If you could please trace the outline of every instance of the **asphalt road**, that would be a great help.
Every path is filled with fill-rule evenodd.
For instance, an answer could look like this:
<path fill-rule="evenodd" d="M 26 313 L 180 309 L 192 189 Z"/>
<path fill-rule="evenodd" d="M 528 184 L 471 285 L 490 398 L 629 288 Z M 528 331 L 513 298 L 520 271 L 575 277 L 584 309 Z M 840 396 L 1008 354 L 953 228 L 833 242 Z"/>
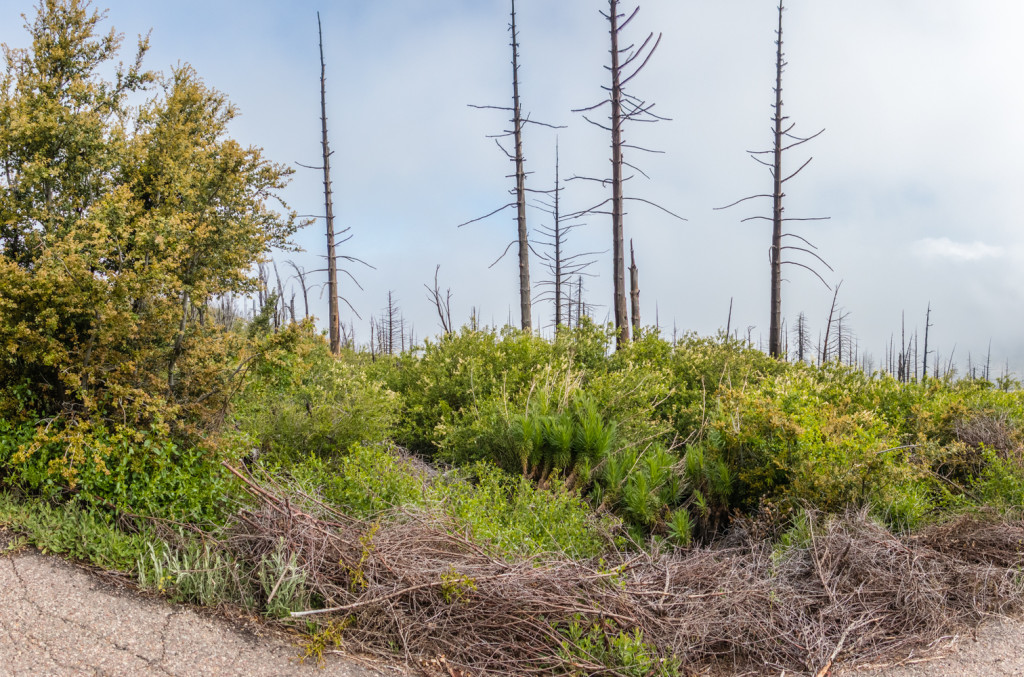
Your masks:
<path fill-rule="evenodd" d="M 300 663 L 301 649 L 284 635 L 256 622 L 235 621 L 144 595 L 64 561 L 28 549 L 15 554 L 0 557 L 0 675 L 13 677 L 44 676 L 65 677 L 218 676 L 312 676 L 363 677 L 401 674 L 400 670 L 352 657 L 329 655 L 322 669 L 311 662 Z"/>

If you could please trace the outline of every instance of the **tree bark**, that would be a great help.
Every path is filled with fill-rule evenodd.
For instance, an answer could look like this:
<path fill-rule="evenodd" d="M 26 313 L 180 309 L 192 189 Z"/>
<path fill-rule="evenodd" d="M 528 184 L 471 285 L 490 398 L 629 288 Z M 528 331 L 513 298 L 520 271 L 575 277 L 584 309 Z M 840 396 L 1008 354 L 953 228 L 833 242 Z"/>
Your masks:
<path fill-rule="evenodd" d="M 928 358 L 929 348 L 928 348 L 930 324 L 930 303 L 929 301 L 926 313 L 926 323 L 924 341 L 923 369 L 922 372 L 922 383 L 926 382 L 928 375 L 927 368 L 928 370 Z"/>
<path fill-rule="evenodd" d="M 556 140 L 556 156 L 553 222 L 555 258 L 554 285 L 555 327 L 556 331 L 562 323 L 562 266 L 560 216 L 560 210 L 559 195 L 560 191 L 559 176 L 559 148 Z"/>
<path fill-rule="evenodd" d="M 610 95 L 611 99 L 612 137 L 612 226 L 613 248 L 614 314 L 617 348 L 625 345 L 630 339 L 625 288 L 623 222 L 623 181 L 622 174 L 623 160 L 622 137 L 622 93 L 620 81 L 620 67 L 618 37 L 619 30 L 618 19 L 618 0 L 609 0 L 610 10 L 609 14 L 611 42 L 611 67 L 612 83 Z"/>

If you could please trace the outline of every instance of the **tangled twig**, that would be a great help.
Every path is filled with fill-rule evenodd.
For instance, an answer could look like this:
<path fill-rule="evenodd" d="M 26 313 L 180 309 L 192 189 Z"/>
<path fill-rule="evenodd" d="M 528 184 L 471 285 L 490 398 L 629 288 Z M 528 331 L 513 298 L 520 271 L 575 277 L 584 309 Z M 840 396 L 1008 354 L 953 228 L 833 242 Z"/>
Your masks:
<path fill-rule="evenodd" d="M 622 633 L 639 633 L 645 643 L 659 658 L 677 660 L 686 668 L 724 661 L 766 671 L 824 675 L 837 661 L 863 661 L 905 654 L 961 626 L 1020 609 L 1023 596 L 1020 568 L 1024 563 L 1024 523 L 967 517 L 909 538 L 895 536 L 860 512 L 817 522 L 811 547 L 773 551 L 771 543 L 755 539 L 734 548 L 699 548 L 668 555 L 607 555 L 601 562 L 552 557 L 509 560 L 466 537 L 452 518 L 429 512 L 399 511 L 371 523 L 344 517 L 298 490 L 261 487 L 248 477 L 257 506 L 239 515 L 225 544 L 238 557 L 253 563 L 283 547 L 299 568 L 321 607 L 292 615 L 345 617 L 345 639 L 353 648 L 392 656 L 396 640 L 408 657 L 443 658 L 444 665 L 476 674 L 624 674 L 572 641 L 568 628 L 574 623 L 602 634 L 609 644 Z"/>

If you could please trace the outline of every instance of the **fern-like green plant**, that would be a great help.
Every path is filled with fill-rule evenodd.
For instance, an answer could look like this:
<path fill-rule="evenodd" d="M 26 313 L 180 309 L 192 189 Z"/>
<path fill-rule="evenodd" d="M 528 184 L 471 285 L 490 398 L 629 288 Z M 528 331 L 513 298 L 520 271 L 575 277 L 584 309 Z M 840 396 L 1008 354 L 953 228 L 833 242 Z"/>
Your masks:
<path fill-rule="evenodd" d="M 558 470 L 571 470 L 574 465 L 575 457 L 574 441 L 576 437 L 574 420 L 565 413 L 549 417 L 544 420 L 543 431 L 545 454 L 551 467 Z"/>
<path fill-rule="evenodd" d="M 576 397 L 574 405 L 576 425 L 575 445 L 578 456 L 586 457 L 595 465 L 612 453 L 616 439 L 616 425 L 614 421 L 605 421 L 599 412 L 594 399 L 584 396 Z"/>
<path fill-rule="evenodd" d="M 693 522 L 688 510 L 684 508 L 680 508 L 671 513 L 667 521 L 667 529 L 669 541 L 678 547 L 687 548 L 692 544 L 693 538 Z"/>

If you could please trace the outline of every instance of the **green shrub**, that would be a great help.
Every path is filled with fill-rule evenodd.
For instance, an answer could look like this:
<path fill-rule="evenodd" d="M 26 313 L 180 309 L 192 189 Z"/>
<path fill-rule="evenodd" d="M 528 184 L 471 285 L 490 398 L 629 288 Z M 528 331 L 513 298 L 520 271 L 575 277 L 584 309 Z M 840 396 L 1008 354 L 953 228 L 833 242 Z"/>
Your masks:
<path fill-rule="evenodd" d="M 264 356 L 255 367 L 242 393 L 235 400 L 230 422 L 236 429 L 232 443 L 236 446 L 254 445 L 264 453 L 303 456 L 310 452 L 324 455 L 343 452 L 352 444 L 381 442 L 389 438 L 397 421 L 399 406 L 398 396 L 370 374 L 364 360 L 349 351 L 340 358 L 333 356 L 324 337 L 315 334 L 311 325 L 291 325 L 285 332 L 289 336 L 279 339 L 280 348 Z"/>
<path fill-rule="evenodd" d="M 137 560 L 146 550 L 154 535 L 145 531 L 128 533 L 119 528 L 115 519 L 108 512 L 78 501 L 57 505 L 38 499 L 19 499 L 10 493 L 0 492 L 0 526 L 9 526 L 26 535 L 29 542 L 43 552 L 57 554 L 110 570 L 132 571 Z"/>
<path fill-rule="evenodd" d="M 592 557 L 603 551 L 615 530 L 615 522 L 607 518 L 596 518 L 589 506 L 573 493 L 566 490 L 560 480 L 554 479 L 547 489 L 538 489 L 523 476 L 511 475 L 485 462 L 478 462 L 442 482 L 435 483 L 432 489 L 433 498 L 443 510 L 464 524 L 474 538 L 491 543 L 504 553 L 516 555 L 533 555 L 543 553 L 562 554 L 572 557 Z"/>
<path fill-rule="evenodd" d="M 594 555 L 602 551 L 615 529 L 614 520 L 596 518 L 590 507 L 577 496 L 566 490 L 561 480 L 553 478 L 547 489 L 540 489 L 525 478 L 507 473 L 487 462 L 480 462 L 434 477 L 427 476 L 422 468 L 384 446 L 355 445 L 343 456 L 323 458 L 312 455 L 290 466 L 273 466 L 266 469 L 272 475 L 285 471 L 306 492 L 360 518 L 374 518 L 395 508 L 408 507 L 438 511 L 452 517 L 476 540 L 489 543 L 506 555 L 528 555 L 559 552 L 582 557 Z"/>
<path fill-rule="evenodd" d="M 983 453 L 985 460 L 984 466 L 975 479 L 971 488 L 981 504 L 1004 509 L 1017 510 L 1024 509 L 1024 458 L 1019 456 L 1004 458 L 992 450 L 986 448 Z"/>
<path fill-rule="evenodd" d="M 581 666 L 569 674 L 590 675 L 602 672 L 630 677 L 675 677 L 683 674 L 680 661 L 674 657 L 664 658 L 660 656 L 656 647 L 645 641 L 640 628 L 630 632 L 617 630 L 612 622 L 596 623 L 578 618 L 572 622 L 555 629 L 565 638 L 561 642 L 559 657 L 568 664 Z"/>
<path fill-rule="evenodd" d="M 417 453 L 434 455 L 444 434 L 437 433 L 440 425 L 460 425 L 461 418 L 500 394 L 506 399 L 524 398 L 536 374 L 552 361 L 554 351 L 551 343 L 535 335 L 507 328 L 501 332 L 464 327 L 460 332 L 443 336 L 436 342 L 426 341 L 420 354 L 407 353 L 394 362 L 383 362 L 374 368 L 390 389 L 401 394 L 402 402 L 401 419 L 395 433 L 395 440 Z"/>
<path fill-rule="evenodd" d="M 669 541 L 675 546 L 683 548 L 689 547 L 693 541 L 693 522 L 689 512 L 685 507 L 672 511 L 668 518 L 667 533 Z"/>
<path fill-rule="evenodd" d="M 284 471 L 309 493 L 358 517 L 369 518 L 395 507 L 425 505 L 429 499 L 427 479 L 409 460 L 398 455 L 385 445 L 357 445 L 350 446 L 347 453 L 323 457 L 312 453 L 299 460 L 295 460 L 284 466 L 272 466 L 269 470 L 271 476 Z"/>
<path fill-rule="evenodd" d="M 336 358 L 324 337 L 315 333 L 311 324 L 290 325 L 278 335 L 278 349 L 266 352 L 254 367 L 244 389 L 234 400 L 229 423 L 234 427 L 232 445 L 238 447 L 248 446 L 258 448 L 262 453 L 303 456 L 310 452 L 323 455 L 343 452 L 355 443 L 383 441 L 389 437 L 398 415 L 398 397 L 370 374 L 365 360 L 351 350 Z"/>
<path fill-rule="evenodd" d="M 0 421 L 0 475 L 5 483 L 50 499 L 73 494 L 84 503 L 141 515 L 195 522 L 220 522 L 231 505 L 231 481 L 220 463 L 221 455 L 215 450 L 178 446 L 159 430 L 137 430 L 121 427 L 113 428 L 81 421 L 71 430 L 57 434 L 26 422 L 18 426 Z M 72 467 L 67 462 L 69 456 L 76 459 Z"/>

